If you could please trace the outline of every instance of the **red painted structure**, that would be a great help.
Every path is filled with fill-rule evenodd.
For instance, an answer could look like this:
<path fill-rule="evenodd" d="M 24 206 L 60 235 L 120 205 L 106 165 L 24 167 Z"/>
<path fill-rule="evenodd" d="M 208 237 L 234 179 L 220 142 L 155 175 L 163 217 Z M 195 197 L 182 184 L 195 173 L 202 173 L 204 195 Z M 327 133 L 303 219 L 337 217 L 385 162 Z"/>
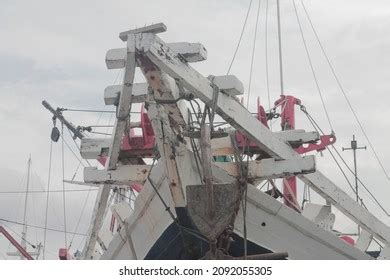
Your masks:
<path fill-rule="evenodd" d="M 32 256 L 15 240 L 8 232 L 4 227 L 0 226 L 0 233 L 2 233 L 11 243 L 27 260 L 33 260 Z"/>
<path fill-rule="evenodd" d="M 295 105 L 301 105 L 301 101 L 293 96 L 285 95 L 281 95 L 280 99 L 275 102 L 275 106 L 281 106 L 281 126 L 282 130 L 295 130 Z M 297 182 L 295 176 L 291 176 L 289 177 L 283 178 L 283 187 L 284 203 L 288 206 L 294 209 L 296 206 L 294 208 L 293 202 L 297 200 Z"/>

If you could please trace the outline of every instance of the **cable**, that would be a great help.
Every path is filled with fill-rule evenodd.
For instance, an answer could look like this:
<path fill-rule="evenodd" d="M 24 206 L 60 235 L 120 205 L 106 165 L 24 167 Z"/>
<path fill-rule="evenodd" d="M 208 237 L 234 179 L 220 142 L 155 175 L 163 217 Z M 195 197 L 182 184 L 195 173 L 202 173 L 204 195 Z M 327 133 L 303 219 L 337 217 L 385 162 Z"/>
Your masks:
<path fill-rule="evenodd" d="M 234 61 L 237 53 L 240 46 L 241 41 L 244 33 L 247 21 L 251 7 L 252 3 L 253 0 L 250 0 L 249 5 L 244 22 L 242 28 L 240 36 L 235 50 L 230 64 L 227 72 L 227 76 L 229 74 Z"/>
<path fill-rule="evenodd" d="M 67 127 L 68 132 L 70 136 L 73 141 L 74 144 L 79 152 L 81 152 L 80 148 L 75 139 L 71 133 L 70 129 Z M 87 163 L 89 166 L 89 167 L 93 167 L 92 166 L 88 160 L 89 159 L 84 159 Z"/>
<path fill-rule="evenodd" d="M 42 226 L 33 225 L 29 224 L 26 224 L 27 227 L 36 228 L 51 231 L 57 232 L 64 233 L 64 231 L 59 229 L 50 228 L 46 228 Z M 9 223 L 18 225 L 22 225 L 23 226 L 24 224 L 20 222 L 15 221 L 2 218 L 0 218 L 0 222 L 1 221 Z M 85 236 L 88 234 L 80 233 L 76 233 L 76 235 L 80 235 Z M 66 233 L 73 234 L 74 234 L 74 232 L 68 232 Z"/>
<path fill-rule="evenodd" d="M 6 227 L 15 234 L 23 240 L 28 244 L 34 249 L 37 247 L 29 241 L 27 239 L 10 227 L 2 222 L 1 223 L 2 225 Z"/>
<path fill-rule="evenodd" d="M 268 101 L 268 108 L 270 111 L 271 107 L 270 93 L 269 80 L 269 74 L 268 55 L 268 14 L 269 4 L 268 0 L 266 0 L 265 22 L 265 60 L 266 80 L 267 93 Z M 270 129 L 272 132 L 272 122 L 270 122 Z"/>
<path fill-rule="evenodd" d="M 64 179 L 65 181 L 65 176 L 64 151 L 64 137 L 63 133 L 64 129 L 63 130 L 64 125 L 62 123 L 62 129 L 61 133 L 62 143 L 61 149 L 62 157 L 62 176 L 63 200 L 63 206 L 64 224 L 64 234 L 65 248 L 67 248 L 67 235 L 66 216 L 66 201 L 65 190 L 65 186 Z"/>
<path fill-rule="evenodd" d="M 386 178 L 390 181 L 390 177 L 372 144 L 367 134 L 364 129 L 362 124 L 359 119 L 354 109 L 353 108 L 351 103 L 344 89 L 328 56 L 326 53 L 324 48 L 315 29 L 311 19 L 305 5 L 303 1 L 301 0 L 301 3 L 304 9 L 307 18 L 314 33 L 323 54 L 326 59 L 327 63 L 328 64 L 333 75 L 340 89 L 340 90 L 344 97 L 357 123 L 358 123 L 359 127 L 367 141 L 374 155 L 384 174 Z"/>
<path fill-rule="evenodd" d="M 300 19 L 299 18 L 298 12 L 296 7 L 295 0 L 292 0 L 296 17 L 299 27 L 300 32 L 304 46 L 305 50 L 313 77 L 316 85 L 317 90 L 321 100 L 321 102 L 329 124 L 332 131 L 334 131 L 327 108 L 326 107 L 322 93 L 319 84 L 314 68 L 310 54 L 303 31 Z"/>
<path fill-rule="evenodd" d="M 77 232 L 78 229 L 83 215 L 89 198 L 92 188 L 90 188 L 88 192 L 83 205 L 82 210 L 80 214 L 79 218 L 74 231 Z M 73 235 L 69 244 L 68 251 L 71 248 L 73 241 L 76 235 L 77 234 L 73 234 Z"/>
<path fill-rule="evenodd" d="M 283 72 L 282 51 L 282 47 L 281 40 L 282 42 L 281 33 L 280 14 L 280 7 L 279 0 L 276 1 L 277 7 L 277 18 L 278 36 L 278 43 L 279 57 L 279 61 L 280 79 L 280 83 L 281 95 L 285 94 L 284 93 L 284 89 Z"/>
<path fill-rule="evenodd" d="M 357 177 L 358 181 L 368 193 L 374 201 L 374 203 L 378 205 L 383 212 L 384 212 L 386 216 L 390 217 L 390 214 L 378 200 L 361 180 L 359 177 Z M 350 182 L 345 173 L 338 162 L 335 158 L 333 154 L 328 147 L 326 147 L 335 161 L 339 168 L 343 174 L 354 193 L 356 194 L 356 191 Z M 316 131 L 318 132 L 320 131 L 324 136 L 324 133 L 313 118 L 312 118 L 308 112 L 304 111 L 307 116 L 312 124 Z M 332 147 L 343 163 L 352 174 L 355 175 L 353 171 L 346 162 L 334 145 L 331 145 Z M 360 197 L 359 199 L 363 206 L 365 206 L 362 199 Z"/>
<path fill-rule="evenodd" d="M 259 17 L 261 0 L 258 0 L 258 7 L 256 16 L 256 20 L 254 36 L 253 43 L 251 59 L 250 70 L 249 81 L 248 90 L 247 105 L 246 107 L 248 110 L 250 97 L 252 80 L 253 69 L 253 65 L 255 53 L 256 45 L 257 32 Z"/>
<path fill-rule="evenodd" d="M 49 191 L 28 191 L 30 192 L 22 191 L 0 191 L 0 194 L 17 194 L 34 193 L 54 193 L 63 192 L 63 190 L 51 190 Z M 99 189 L 73 189 L 71 190 L 65 190 L 65 192 L 83 192 L 92 190 L 96 191 Z"/>
<path fill-rule="evenodd" d="M 47 192 L 46 198 L 45 217 L 45 225 L 43 245 L 43 259 L 45 259 L 46 245 L 47 226 L 48 216 L 48 207 L 49 203 L 50 185 L 51 173 L 52 157 L 52 152 L 53 142 L 51 139 L 50 143 L 49 162 L 48 173 Z"/>
<path fill-rule="evenodd" d="M 62 139 L 65 144 L 70 151 L 79 162 L 83 167 L 87 167 L 82 163 L 82 160 L 78 158 L 78 157 L 74 151 L 72 149 L 65 139 L 62 137 Z"/>

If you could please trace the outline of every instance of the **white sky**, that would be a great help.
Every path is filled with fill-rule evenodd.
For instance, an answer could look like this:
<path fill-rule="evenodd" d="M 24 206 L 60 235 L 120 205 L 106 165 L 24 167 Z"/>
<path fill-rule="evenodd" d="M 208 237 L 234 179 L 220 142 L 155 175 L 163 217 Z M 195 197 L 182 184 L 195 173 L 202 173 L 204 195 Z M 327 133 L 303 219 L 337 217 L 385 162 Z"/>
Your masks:
<path fill-rule="evenodd" d="M 124 46 L 117 36 L 122 31 L 152 23 L 163 22 L 168 26 L 168 32 L 160 36 L 167 42 L 181 41 L 200 42 L 208 49 L 208 60 L 193 66 L 205 75 L 222 75 L 226 73 L 238 38 L 249 1 L 214 0 L 182 1 L 72 1 L 20 1 L 0 0 L 0 118 L 2 157 L 0 164 L 0 191 L 22 190 L 28 155 L 33 157 L 34 190 L 43 190 L 47 183 L 51 121 L 50 115 L 40 104 L 45 98 L 56 107 L 103 109 L 103 89 L 115 81 L 118 72 L 106 70 L 104 59 L 107 49 Z M 390 173 L 390 153 L 388 147 L 389 107 L 390 71 L 390 3 L 383 0 L 366 1 L 360 0 L 329 1 L 307 0 L 305 2 L 318 33 L 348 95 L 386 169 Z M 308 64 L 291 1 L 281 0 L 282 32 L 285 70 L 285 92 L 300 98 L 325 131 L 330 132 Z M 354 133 L 360 145 L 368 144 L 361 133 L 326 64 L 299 4 L 298 9 L 321 88 L 336 133 L 338 147 L 347 146 Z M 374 159 L 372 150 L 359 151 L 359 169 L 362 179 L 390 212 L 390 184 Z M 266 0 L 262 0 L 251 94 L 251 110 L 255 110 L 255 100 L 259 95 L 263 104 L 268 104 L 265 77 L 264 33 Z M 246 31 L 231 73 L 239 77 L 248 89 L 250 58 L 257 2 L 254 0 Z M 275 0 L 269 0 L 269 55 L 271 100 L 276 100 L 279 93 L 276 50 L 277 46 Z M 0 194 L 0 218 L 22 221 L 23 195 Z M 67 193 L 68 229 L 74 231 L 87 192 Z M 45 194 L 33 194 L 28 217 L 31 224 L 44 225 Z M 52 194 L 50 202 L 49 226 L 61 229 L 62 225 L 62 199 L 60 194 Z M 325 153 L 323 158 L 318 157 L 319 168 L 347 191 L 347 185 L 331 160 Z M 61 150 L 59 142 L 53 149 L 52 189 L 61 189 Z M 63 245 L 63 234 L 48 232 L 48 257 L 55 258 L 58 248 Z M 96 124 L 98 115 L 67 113 L 68 117 L 76 124 Z M 94 195 L 90 195 L 86 213 L 82 218 L 78 232 L 87 232 Z M 66 158 L 66 178 L 71 179 L 78 164 L 68 151 Z M 362 197 L 375 214 L 389 225 L 389 220 L 370 201 L 364 192 Z M 42 241 L 42 231 L 30 230 L 29 241 Z M 301 115 L 296 121 L 309 131 L 310 125 Z M 338 226 L 340 230 L 353 231 L 354 227 L 349 223 Z M 0 237 L 0 252 L 9 249 L 8 244 Z M 109 113 L 100 119 L 100 125 L 109 123 Z M 347 161 L 352 163 L 352 152 L 343 152 Z M 83 240 L 75 238 L 75 247 Z M 13 226 L 14 230 L 20 231 L 21 227 Z M 81 180 L 82 170 L 76 176 Z M 72 140 L 68 137 L 68 144 L 73 145 Z M 66 188 L 85 188 L 80 186 Z"/>

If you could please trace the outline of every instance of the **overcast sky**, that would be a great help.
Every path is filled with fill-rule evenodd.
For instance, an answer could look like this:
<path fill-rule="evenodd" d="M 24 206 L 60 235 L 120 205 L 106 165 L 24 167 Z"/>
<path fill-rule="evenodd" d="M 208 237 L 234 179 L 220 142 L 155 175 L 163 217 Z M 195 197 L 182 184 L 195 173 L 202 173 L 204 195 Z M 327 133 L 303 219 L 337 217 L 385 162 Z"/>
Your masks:
<path fill-rule="evenodd" d="M 202 43 L 208 50 L 208 60 L 193 66 L 204 75 L 222 75 L 226 73 L 239 37 L 249 0 L 207 0 L 187 1 L 183 0 L 147 1 L 43 1 L 22 1 L 0 0 L 0 118 L 2 157 L 0 164 L 0 191 L 24 191 L 25 185 L 26 162 L 30 153 L 32 157 L 33 190 L 43 190 L 47 188 L 50 140 L 51 116 L 41 105 L 42 100 L 47 99 L 54 107 L 104 109 L 103 92 L 105 87 L 119 81 L 118 71 L 108 71 L 105 66 L 105 52 L 111 48 L 125 47 L 117 36 L 121 31 L 163 21 L 169 30 L 160 36 L 167 42 L 184 41 Z M 390 62 L 390 3 L 384 0 L 365 1 L 361 0 L 306 0 L 305 4 L 326 50 L 352 103 L 386 170 L 390 173 L 390 154 L 388 146 L 390 120 L 389 116 Z M 330 132 L 305 53 L 291 0 L 281 0 L 281 13 L 285 86 L 285 93 L 294 95 L 300 99 L 326 132 Z M 368 145 L 334 80 L 305 17 L 301 6 L 297 0 L 298 11 L 313 63 L 337 138 L 337 147 L 346 147 L 354 133 L 360 145 Z M 266 0 L 262 0 L 256 46 L 250 109 L 255 111 L 255 100 L 259 96 L 266 109 L 268 104 L 265 74 L 265 12 Z M 359 173 L 366 184 L 390 212 L 390 184 L 374 158 L 372 150 L 358 152 Z M 253 4 L 241 45 L 231 72 L 243 81 L 247 90 L 257 2 L 253 0 Z M 275 0 L 269 0 L 268 41 L 271 103 L 279 96 Z M 24 195 L 2 193 L 0 197 L 0 218 L 22 221 Z M 68 230 L 74 231 L 88 192 L 67 193 Z M 28 213 L 28 223 L 40 226 L 44 225 L 45 193 L 31 195 Z M 350 194 L 347 184 L 328 155 L 318 156 L 319 168 Z M 61 194 L 54 193 L 50 195 L 49 226 L 58 229 L 63 227 Z M 61 190 L 61 146 L 59 142 L 53 147 L 52 189 Z M 78 161 L 66 150 L 65 165 L 65 178 L 70 179 L 76 173 L 76 179 L 82 179 L 82 167 L 76 172 Z M 97 124 L 99 114 L 69 113 L 64 114 L 75 124 L 87 125 Z M 55 258 L 59 247 L 63 245 L 63 233 L 48 232 L 48 258 Z M 96 191 L 92 191 L 77 231 L 84 234 L 87 230 Z M 375 214 L 388 224 L 390 220 L 373 205 L 364 191 L 363 198 Z M 33 243 L 42 241 L 42 231 L 31 229 L 28 238 Z M 311 129 L 306 119 L 298 113 L 297 128 Z M 339 230 L 354 231 L 353 225 L 340 218 Z M 0 238 L 0 259 L 10 249 L 9 244 Z M 99 124 L 109 124 L 110 114 L 105 114 L 99 119 Z M 352 152 L 342 152 L 346 160 L 352 164 Z M 75 237 L 75 250 L 82 242 L 82 237 Z M 67 185 L 67 189 L 85 189 L 85 187 Z M 22 227 L 6 224 L 19 233 Z M 74 143 L 67 135 L 67 141 L 75 151 Z"/>

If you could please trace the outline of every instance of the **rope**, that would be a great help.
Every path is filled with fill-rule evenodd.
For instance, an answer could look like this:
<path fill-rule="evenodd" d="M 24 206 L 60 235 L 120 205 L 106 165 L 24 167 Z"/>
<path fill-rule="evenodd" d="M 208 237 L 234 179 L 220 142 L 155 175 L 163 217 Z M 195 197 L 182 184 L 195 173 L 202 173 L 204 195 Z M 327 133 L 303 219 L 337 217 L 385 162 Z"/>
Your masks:
<path fill-rule="evenodd" d="M 380 209 L 384 212 L 386 216 L 390 217 L 390 214 L 372 193 L 359 177 L 357 177 L 358 181 L 368 193 L 373 200 L 375 204 L 377 204 Z M 355 189 L 350 182 L 345 173 L 338 162 L 335 158 L 333 154 L 328 147 L 326 147 L 335 161 L 339 168 L 343 174 L 354 193 L 356 194 L 356 190 Z M 318 132 L 320 131 L 324 136 L 324 133 L 312 117 L 307 111 L 304 111 L 305 115 L 306 114 L 316 131 Z M 354 171 L 349 166 L 334 145 L 331 145 L 332 147 L 343 163 L 352 174 L 355 175 Z M 363 199 L 359 198 L 361 203 L 363 204 Z"/>
<path fill-rule="evenodd" d="M 41 229 L 51 231 L 63 233 L 65 232 L 63 230 L 51 228 L 40 226 L 28 224 L 26 224 L 19 222 L 2 218 L 0 218 L 0 222 L 1 221 L 13 224 L 20 225 L 26 225 L 28 227 Z M 88 234 L 80 233 L 75 233 L 78 235 L 86 236 Z M 66 233 L 72 234 L 75 232 L 68 232 Z"/>
<path fill-rule="evenodd" d="M 82 218 L 88 201 L 90 194 L 92 189 L 90 188 L 88 192 L 83 205 L 82 210 L 77 223 L 74 231 L 77 232 L 78 229 Z M 73 234 L 73 235 L 69 244 L 68 251 L 71 248 L 73 241 L 76 235 L 77 234 Z"/>
<path fill-rule="evenodd" d="M 34 249 L 36 249 L 36 246 L 29 241 L 20 234 L 10 227 L 4 223 L 2 222 L 0 222 L 0 223 L 11 231 L 23 240 L 28 244 Z M 2 220 L 1 218 L 0 220 Z"/>
<path fill-rule="evenodd" d="M 49 163 L 48 172 L 47 191 L 46 199 L 45 216 L 45 225 L 43 245 L 43 259 L 45 259 L 46 245 L 47 226 L 48 216 L 48 207 L 49 203 L 50 185 L 51 173 L 52 157 L 52 151 L 53 141 L 50 141 Z"/>
<path fill-rule="evenodd" d="M 43 190 L 45 191 L 27 191 L 29 192 L 23 191 L 0 191 L 0 194 L 17 194 L 34 193 L 54 193 L 63 192 L 63 190 L 53 190 L 47 191 Z M 92 190 L 96 191 L 99 189 L 74 189 L 72 190 L 65 190 L 65 192 L 83 192 Z"/>
<path fill-rule="evenodd" d="M 268 55 L 268 14 L 269 4 L 268 0 L 266 0 L 266 4 L 265 21 L 265 61 L 266 79 L 267 94 L 268 100 L 268 105 L 269 111 L 271 108 L 270 92 L 269 81 L 269 74 Z M 272 122 L 270 122 L 270 129 L 272 132 Z"/>
<path fill-rule="evenodd" d="M 70 136 L 73 141 L 74 144 L 79 152 L 81 152 L 80 148 L 75 139 L 71 133 L 70 129 L 67 127 L 68 132 Z M 88 160 L 89 159 L 84 159 L 87 163 L 89 166 L 89 167 L 93 167 L 92 166 Z"/>
<path fill-rule="evenodd" d="M 258 7 L 256 16 L 256 20 L 254 36 L 253 43 L 251 59 L 250 70 L 249 83 L 248 88 L 248 92 L 247 103 L 246 107 L 248 110 L 249 104 L 251 90 L 252 78 L 254 60 L 256 45 L 257 30 L 258 26 L 259 17 L 261 0 L 258 0 Z"/>
<path fill-rule="evenodd" d="M 281 34 L 280 13 L 280 7 L 279 0 L 277 0 L 277 18 L 278 36 L 278 41 L 279 59 L 279 63 L 280 77 L 280 81 L 281 95 L 283 95 L 284 91 L 283 71 L 282 50 L 282 46 L 281 41 L 282 41 Z"/>
<path fill-rule="evenodd" d="M 315 29 L 308 12 L 305 5 L 303 1 L 301 0 L 301 3 L 304 9 L 306 16 L 308 20 L 319 45 L 324 56 L 337 83 L 339 87 L 341 92 L 345 99 L 355 119 L 359 126 L 359 127 L 368 143 L 374 155 L 384 174 L 386 178 L 390 181 L 390 177 L 377 153 L 372 144 L 366 132 L 351 103 L 345 91 L 327 54 Z"/>
<path fill-rule="evenodd" d="M 245 18 L 242 28 L 240 36 L 235 50 L 230 64 L 227 72 L 227 76 L 229 74 L 232 66 L 236 57 L 236 55 L 240 46 L 241 42 L 245 29 L 247 21 L 251 7 L 252 3 L 253 0 L 250 0 L 249 5 Z"/>
<path fill-rule="evenodd" d="M 294 10 L 299 27 L 300 32 L 304 46 L 305 50 L 313 77 L 315 82 L 318 93 L 320 97 L 323 108 L 326 115 L 326 117 L 332 131 L 334 131 L 330 117 L 324 101 L 324 100 L 315 71 L 307 44 L 303 31 L 300 19 L 299 18 L 298 12 L 296 7 L 295 0 L 291 1 L 293 2 Z"/>
<path fill-rule="evenodd" d="M 63 130 L 64 126 L 62 123 L 62 129 L 61 133 L 62 143 L 61 149 L 62 159 L 62 183 L 63 193 L 62 191 L 63 197 L 63 208 L 64 226 L 64 236 L 65 246 L 67 249 L 67 238 L 66 219 L 66 205 L 65 186 L 65 182 L 64 184 L 65 176 L 65 167 L 64 160 L 65 162 L 64 155 L 64 137 L 63 133 L 64 129 Z"/>

